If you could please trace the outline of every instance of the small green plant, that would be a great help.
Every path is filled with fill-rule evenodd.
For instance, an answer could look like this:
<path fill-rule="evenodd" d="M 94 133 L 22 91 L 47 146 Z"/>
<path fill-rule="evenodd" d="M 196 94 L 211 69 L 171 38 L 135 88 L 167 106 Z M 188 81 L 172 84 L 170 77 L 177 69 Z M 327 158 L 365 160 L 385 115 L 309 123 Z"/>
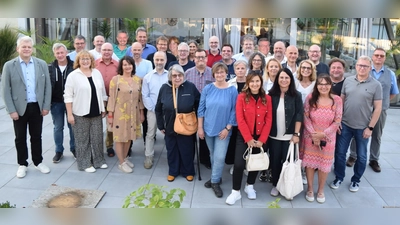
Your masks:
<path fill-rule="evenodd" d="M 98 30 L 100 34 L 104 37 L 107 42 L 108 40 L 111 36 L 112 32 L 110 31 L 112 30 L 111 26 L 107 20 L 108 19 L 102 19 L 104 20 L 100 22 L 98 26 Z"/>
<path fill-rule="evenodd" d="M 276 199 L 274 199 L 276 200 L 268 203 L 268 208 L 281 208 L 279 204 L 279 201 L 282 199 L 278 198 Z"/>
<path fill-rule="evenodd" d="M 18 34 L 15 30 L 15 29 L 9 27 L 9 25 L 4 26 L 6 27 L 0 29 L 0 74 L 2 70 L 5 63 L 10 60 L 16 56 L 16 43 L 18 38 Z"/>
<path fill-rule="evenodd" d="M 142 186 L 137 190 L 133 191 L 129 196 L 126 197 L 125 202 L 122 208 L 180 208 L 182 202 L 184 197 L 186 196 L 186 192 L 184 190 L 177 188 L 169 191 L 165 190 L 166 186 L 161 186 L 153 184 L 146 184 Z"/>
<path fill-rule="evenodd" d="M 0 208 L 16 208 L 16 207 L 15 203 L 14 205 L 11 205 L 9 201 L 7 201 L 3 203 L 0 203 Z"/>

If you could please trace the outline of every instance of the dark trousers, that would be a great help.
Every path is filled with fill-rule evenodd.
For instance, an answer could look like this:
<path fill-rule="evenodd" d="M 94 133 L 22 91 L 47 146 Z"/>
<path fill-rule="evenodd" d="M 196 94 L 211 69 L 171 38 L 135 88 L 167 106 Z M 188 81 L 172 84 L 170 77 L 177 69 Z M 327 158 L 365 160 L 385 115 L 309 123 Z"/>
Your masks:
<path fill-rule="evenodd" d="M 290 142 L 291 141 L 284 141 L 278 140 L 271 138 L 268 139 L 268 144 L 270 156 L 270 166 L 272 177 L 272 183 L 275 188 L 277 184 L 279 179 L 283 164 L 285 162 L 287 155 Z"/>
<path fill-rule="evenodd" d="M 228 147 L 226 156 L 225 161 L 226 164 L 230 165 L 234 164 L 235 160 L 235 153 L 237 138 L 236 138 L 239 132 L 238 133 L 238 128 L 237 126 L 233 126 L 232 129 L 232 135 L 230 139 Z"/>
<path fill-rule="evenodd" d="M 145 144 L 146 140 L 146 136 L 148 128 L 147 118 L 146 114 L 147 116 L 147 111 L 149 111 L 145 108 L 144 107 L 144 112 L 145 118 L 143 122 L 142 123 L 142 124 L 143 133 L 142 136 Z"/>
<path fill-rule="evenodd" d="M 205 165 L 209 165 L 210 167 L 211 163 L 210 156 L 210 152 L 206 143 L 205 138 L 203 139 L 199 139 L 199 149 L 200 163 Z"/>
<path fill-rule="evenodd" d="M 24 116 L 19 116 L 19 119 L 13 121 L 15 136 L 15 144 L 17 152 L 17 161 L 19 165 L 29 166 L 27 161 L 28 157 L 27 138 L 27 127 L 29 130 L 31 146 L 31 152 L 32 160 L 35 166 L 39 165 L 43 161 L 42 152 L 42 136 L 41 138 L 42 130 L 43 117 L 41 114 L 40 109 L 38 103 L 28 103 Z"/>
<path fill-rule="evenodd" d="M 246 162 L 243 158 L 243 155 L 246 150 L 248 146 L 246 142 L 244 140 L 240 132 L 238 130 L 237 134 L 236 139 L 236 147 L 234 156 L 235 156 L 234 164 L 233 177 L 232 183 L 233 187 L 232 189 L 239 191 L 241 189 L 241 185 L 243 176 L 243 172 L 246 166 Z M 256 178 L 258 174 L 258 171 L 249 171 L 248 174 L 247 180 L 247 184 L 253 185 L 255 182 Z M 260 152 L 260 148 L 253 148 L 252 153 L 256 154 Z M 264 145 L 263 148 L 266 149 L 266 145 Z M 232 135 L 231 139 L 234 138 Z"/>
<path fill-rule="evenodd" d="M 193 135 L 189 136 L 183 135 L 166 135 L 164 136 L 167 152 L 167 157 L 168 161 L 169 171 L 168 170 L 169 175 L 175 176 L 181 175 L 185 177 L 190 175 L 194 176 L 195 172 L 193 159 L 193 155 L 194 141 Z"/>

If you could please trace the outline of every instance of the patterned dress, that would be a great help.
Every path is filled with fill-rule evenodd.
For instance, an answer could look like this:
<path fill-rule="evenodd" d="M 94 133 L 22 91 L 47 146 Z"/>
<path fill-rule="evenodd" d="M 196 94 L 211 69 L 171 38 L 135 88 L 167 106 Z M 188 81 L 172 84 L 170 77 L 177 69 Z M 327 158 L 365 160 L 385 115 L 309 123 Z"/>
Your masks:
<path fill-rule="evenodd" d="M 118 75 L 113 77 L 110 83 L 110 90 L 109 92 L 110 96 L 108 100 L 107 110 L 113 112 L 114 112 L 114 117 L 112 130 L 113 134 L 113 140 L 116 142 L 126 142 L 130 140 L 135 140 L 141 136 L 141 131 L 140 110 L 145 108 L 142 101 L 141 88 L 141 79 L 136 75 L 132 77 L 131 76 L 132 82 L 130 86 L 128 82 L 124 77 Z"/>
<path fill-rule="evenodd" d="M 304 128 L 302 141 L 300 149 L 300 158 L 302 158 L 302 166 L 317 169 L 328 174 L 330 172 L 334 157 L 336 134 L 337 130 L 342 118 L 342 110 L 343 112 L 342 99 L 338 96 L 334 96 L 334 105 L 321 105 L 317 103 L 317 108 L 311 108 L 309 104 L 310 95 L 308 95 L 304 104 Z M 315 132 L 321 132 L 322 130 L 325 134 L 326 138 L 324 140 L 328 143 L 320 150 L 319 146 L 313 145 L 311 134 Z"/>

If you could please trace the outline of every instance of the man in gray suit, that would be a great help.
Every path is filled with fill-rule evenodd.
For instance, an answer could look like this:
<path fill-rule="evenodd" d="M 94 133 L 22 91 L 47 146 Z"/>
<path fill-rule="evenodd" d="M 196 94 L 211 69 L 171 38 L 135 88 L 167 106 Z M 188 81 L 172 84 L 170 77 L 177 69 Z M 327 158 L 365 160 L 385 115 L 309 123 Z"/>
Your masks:
<path fill-rule="evenodd" d="M 42 163 L 42 137 L 41 139 L 43 118 L 49 113 L 51 97 L 51 84 L 47 63 L 38 58 L 32 57 L 33 45 L 33 41 L 29 36 L 25 36 L 18 39 L 17 44 L 17 51 L 19 56 L 5 63 L 2 74 L 2 84 L 3 98 L 8 112 L 13 121 L 15 136 L 15 145 L 17 152 L 17 159 L 19 166 L 17 173 L 17 178 L 22 178 L 26 175 L 28 163 L 27 161 L 28 157 L 27 138 L 27 129 L 29 126 L 29 130 L 31 145 L 31 153 L 34 166 L 43 173 L 49 173 L 50 169 Z"/>

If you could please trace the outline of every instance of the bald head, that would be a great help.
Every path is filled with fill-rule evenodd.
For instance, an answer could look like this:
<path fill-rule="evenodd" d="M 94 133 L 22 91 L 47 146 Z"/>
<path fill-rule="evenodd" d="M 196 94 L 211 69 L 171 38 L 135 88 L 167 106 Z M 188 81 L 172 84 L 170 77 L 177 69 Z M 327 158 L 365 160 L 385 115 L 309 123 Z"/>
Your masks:
<path fill-rule="evenodd" d="M 273 48 L 274 54 L 274 58 L 275 58 L 280 61 L 282 61 L 283 60 L 286 49 L 285 44 L 281 41 L 279 41 L 274 44 L 274 50 Z"/>
<path fill-rule="evenodd" d="M 314 64 L 318 65 L 321 57 L 321 48 L 317 45 L 311 45 L 309 49 L 308 54 L 309 59 L 313 61 L 314 63 Z"/>
<path fill-rule="evenodd" d="M 154 55 L 153 62 L 154 60 L 155 69 L 159 72 L 163 70 L 167 60 L 166 53 L 162 51 L 157 51 Z"/>
<path fill-rule="evenodd" d="M 101 47 L 101 55 L 103 60 L 111 60 L 113 53 L 113 48 L 112 44 L 107 42 L 108 43 L 104 43 Z"/>
<path fill-rule="evenodd" d="M 104 44 L 105 40 L 105 39 L 102 35 L 98 35 L 94 37 L 93 44 L 98 52 L 99 51 L 100 51 L 103 44 Z"/>
<path fill-rule="evenodd" d="M 218 51 L 219 45 L 219 38 L 216 36 L 211 36 L 209 39 L 209 46 L 211 51 Z"/>
<path fill-rule="evenodd" d="M 142 44 L 139 42 L 134 42 L 132 45 L 131 50 L 134 60 L 140 60 L 141 58 L 141 57 L 143 50 Z"/>
<path fill-rule="evenodd" d="M 286 52 L 285 54 L 289 63 L 296 63 L 296 61 L 298 57 L 298 48 L 295 46 L 292 45 L 287 47 Z"/>

